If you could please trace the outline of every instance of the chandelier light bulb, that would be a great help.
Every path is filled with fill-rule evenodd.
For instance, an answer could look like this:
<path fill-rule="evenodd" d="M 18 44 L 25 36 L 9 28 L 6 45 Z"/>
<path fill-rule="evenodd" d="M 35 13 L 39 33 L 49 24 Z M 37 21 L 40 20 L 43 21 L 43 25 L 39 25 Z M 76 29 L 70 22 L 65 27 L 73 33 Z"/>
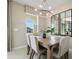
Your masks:
<path fill-rule="evenodd" d="M 44 6 L 40 5 L 38 6 L 41 8 Z"/>
<path fill-rule="evenodd" d="M 34 10 L 37 11 L 37 9 Z"/>
<path fill-rule="evenodd" d="M 49 7 L 49 11 L 50 10 L 53 8 Z"/>
<path fill-rule="evenodd" d="M 40 15 L 42 15 L 42 12 L 40 12 Z"/>

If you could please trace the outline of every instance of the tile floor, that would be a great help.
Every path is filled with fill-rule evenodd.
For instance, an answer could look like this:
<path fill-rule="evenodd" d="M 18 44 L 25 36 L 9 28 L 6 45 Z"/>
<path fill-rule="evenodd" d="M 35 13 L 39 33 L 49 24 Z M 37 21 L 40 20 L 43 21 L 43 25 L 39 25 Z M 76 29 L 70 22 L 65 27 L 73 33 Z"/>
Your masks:
<path fill-rule="evenodd" d="M 27 51 L 26 48 L 22 48 L 22 49 L 13 50 L 12 52 L 8 52 L 7 55 L 7 59 L 29 59 L 29 55 L 27 55 Z M 46 56 L 42 56 L 42 58 L 40 59 L 46 59 Z M 36 54 L 34 57 L 34 59 L 38 59 Z M 70 57 L 72 56 L 69 56 L 69 59 L 72 59 Z M 54 57 L 54 59 L 55 59 L 55 58 Z"/>

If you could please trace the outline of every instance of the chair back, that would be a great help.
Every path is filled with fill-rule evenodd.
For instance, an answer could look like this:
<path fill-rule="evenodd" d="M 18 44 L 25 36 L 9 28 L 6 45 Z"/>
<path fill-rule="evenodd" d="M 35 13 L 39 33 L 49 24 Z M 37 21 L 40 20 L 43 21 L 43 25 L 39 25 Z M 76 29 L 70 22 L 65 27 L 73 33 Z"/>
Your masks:
<path fill-rule="evenodd" d="M 30 35 L 31 47 L 36 53 L 39 53 L 39 49 L 38 42 L 35 36 L 34 35 Z"/>
<path fill-rule="evenodd" d="M 27 45 L 31 46 L 30 41 L 30 33 L 26 33 L 26 35 Z"/>
<path fill-rule="evenodd" d="M 58 56 L 60 57 L 65 54 L 68 50 L 69 49 L 68 46 L 69 40 L 68 42 L 69 38 L 68 36 L 65 37 L 61 37 L 59 44 L 59 49 Z"/>

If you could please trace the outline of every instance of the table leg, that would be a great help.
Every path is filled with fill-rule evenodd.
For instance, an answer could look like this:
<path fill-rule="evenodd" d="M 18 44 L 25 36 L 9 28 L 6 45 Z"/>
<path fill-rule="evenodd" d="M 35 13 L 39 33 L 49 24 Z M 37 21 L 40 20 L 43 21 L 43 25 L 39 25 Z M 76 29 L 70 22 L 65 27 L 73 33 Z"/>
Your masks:
<path fill-rule="evenodd" d="M 51 53 L 50 48 L 48 48 L 47 51 L 47 59 L 50 59 L 51 57 L 50 51 Z"/>
<path fill-rule="evenodd" d="M 54 47 L 52 45 L 50 52 L 51 50 L 51 59 L 53 59 L 53 49 Z"/>

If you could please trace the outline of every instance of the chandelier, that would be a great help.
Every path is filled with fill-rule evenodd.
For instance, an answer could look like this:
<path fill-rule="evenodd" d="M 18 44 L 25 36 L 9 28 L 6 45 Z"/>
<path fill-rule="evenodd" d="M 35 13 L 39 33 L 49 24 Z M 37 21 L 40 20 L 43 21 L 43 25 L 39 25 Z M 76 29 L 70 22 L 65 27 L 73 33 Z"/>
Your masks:
<path fill-rule="evenodd" d="M 44 15 L 48 15 L 46 16 L 50 15 L 54 15 L 53 14 L 51 11 L 52 11 L 50 6 L 48 10 L 46 9 L 42 9 L 43 5 L 45 7 L 44 5 L 49 2 L 46 1 L 48 0 L 42 0 L 42 5 L 41 3 L 39 11 Z"/>
<path fill-rule="evenodd" d="M 42 16 L 50 16 L 54 14 L 50 11 L 52 10 L 41 9 L 43 8 L 38 8 L 38 9 L 33 7 L 29 5 L 26 5 L 24 6 L 25 10 L 24 8 L 25 13 L 28 12 L 29 13 L 38 14 Z M 42 3 L 48 3 L 47 2 L 47 0 L 42 0 Z M 41 4 L 41 6 L 42 5 L 44 4 Z"/>

